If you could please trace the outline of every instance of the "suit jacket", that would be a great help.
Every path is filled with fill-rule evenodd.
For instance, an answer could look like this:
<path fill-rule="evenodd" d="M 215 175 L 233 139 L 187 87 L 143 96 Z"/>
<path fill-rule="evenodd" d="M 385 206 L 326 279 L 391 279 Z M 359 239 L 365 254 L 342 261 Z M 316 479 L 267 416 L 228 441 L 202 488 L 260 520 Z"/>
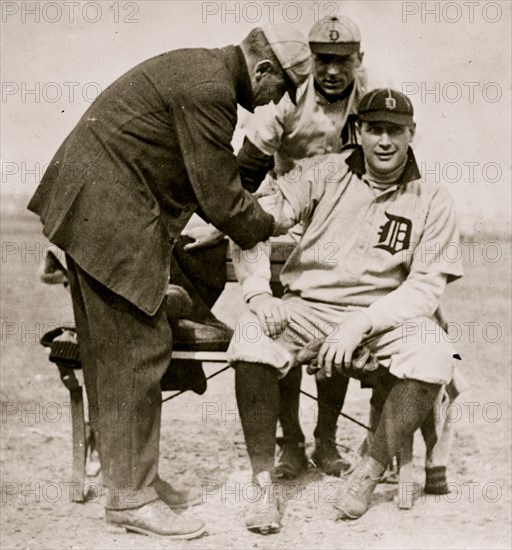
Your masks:
<path fill-rule="evenodd" d="M 172 244 L 195 211 L 228 235 L 243 248 L 250 248 L 271 235 L 273 220 L 241 185 L 238 164 L 230 145 L 237 120 L 237 103 L 252 110 L 251 84 L 241 48 L 229 46 L 218 50 L 188 49 L 169 52 L 146 61 L 129 71 L 100 94 L 56 153 L 28 207 L 40 216 L 48 239 L 69 254 L 80 267 L 111 290 L 127 299 L 147 314 L 154 314 L 163 300 L 168 282 Z"/>

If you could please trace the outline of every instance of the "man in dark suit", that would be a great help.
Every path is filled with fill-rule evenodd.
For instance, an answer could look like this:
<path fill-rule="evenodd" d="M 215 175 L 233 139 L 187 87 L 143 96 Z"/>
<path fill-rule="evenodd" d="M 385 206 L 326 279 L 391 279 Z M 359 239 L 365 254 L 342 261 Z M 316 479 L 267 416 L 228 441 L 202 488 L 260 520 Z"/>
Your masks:
<path fill-rule="evenodd" d="M 47 238 L 66 252 L 71 293 L 93 428 L 97 434 L 104 482 L 108 489 L 106 518 L 109 523 L 130 530 L 176 538 L 194 538 L 205 530 L 202 520 L 175 515 L 170 508 L 186 507 L 187 499 L 158 477 L 161 400 L 160 381 L 169 364 L 172 350 L 172 334 L 163 305 L 174 242 L 194 212 L 224 232 L 245 250 L 275 233 L 275 222 L 242 187 L 231 141 L 237 121 L 237 104 L 251 110 L 256 106 L 280 99 L 287 90 L 292 95 L 309 74 L 310 54 L 306 39 L 290 25 L 275 25 L 254 29 L 240 45 L 216 49 L 184 49 L 163 54 L 138 65 L 116 81 L 97 98 L 58 150 L 28 207 L 41 217 Z"/>

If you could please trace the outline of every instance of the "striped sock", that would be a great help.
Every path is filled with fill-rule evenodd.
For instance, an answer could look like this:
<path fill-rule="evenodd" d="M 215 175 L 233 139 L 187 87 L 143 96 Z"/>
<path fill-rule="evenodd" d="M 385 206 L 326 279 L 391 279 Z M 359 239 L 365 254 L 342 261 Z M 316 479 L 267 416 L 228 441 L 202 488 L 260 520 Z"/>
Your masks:
<path fill-rule="evenodd" d="M 446 466 L 435 466 L 437 467 L 425 468 L 426 475 L 426 479 L 424 491 L 429 494 L 448 494 L 450 491 L 447 483 L 446 472 Z"/>

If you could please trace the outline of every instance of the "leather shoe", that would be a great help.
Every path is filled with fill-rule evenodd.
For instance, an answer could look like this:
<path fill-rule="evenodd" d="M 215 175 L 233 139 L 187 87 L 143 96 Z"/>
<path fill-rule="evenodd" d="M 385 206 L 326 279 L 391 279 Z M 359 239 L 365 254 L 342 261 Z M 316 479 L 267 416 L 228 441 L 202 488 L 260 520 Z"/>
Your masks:
<path fill-rule="evenodd" d="M 281 515 L 278 507 L 276 491 L 271 479 L 270 472 L 262 472 L 256 476 L 255 483 L 257 492 L 257 499 L 251 506 L 245 520 L 245 524 L 248 530 L 264 535 L 278 533 L 280 530 Z"/>
<path fill-rule="evenodd" d="M 362 461 L 355 469 L 349 478 L 335 506 L 338 511 L 338 519 L 357 519 L 366 513 L 370 506 L 371 497 L 385 470 L 384 466 L 370 456 L 365 456 Z"/>
<path fill-rule="evenodd" d="M 283 438 L 278 438 L 277 441 L 281 451 L 276 465 L 274 469 L 275 478 L 284 479 L 293 479 L 299 476 L 302 472 L 306 470 L 308 466 L 308 461 L 305 450 L 305 443 L 289 441 Z"/>
<path fill-rule="evenodd" d="M 328 475 L 339 477 L 350 468 L 350 463 L 346 462 L 339 453 L 334 439 L 315 439 L 315 448 L 311 456 L 311 461 L 325 473 Z"/>
<path fill-rule="evenodd" d="M 155 489 L 160 499 L 164 501 L 172 510 L 182 510 L 202 503 L 202 491 L 197 488 L 177 489 L 165 481 L 160 478 L 158 478 L 152 485 Z"/>
<path fill-rule="evenodd" d="M 151 536 L 164 536 L 170 539 L 189 539 L 196 538 L 205 532 L 205 526 L 204 522 L 197 518 L 180 516 L 176 515 L 162 500 L 155 500 L 135 509 L 115 510 L 107 509 L 106 514 L 107 523 L 117 528 L 123 528 L 128 532 L 135 532 Z"/>

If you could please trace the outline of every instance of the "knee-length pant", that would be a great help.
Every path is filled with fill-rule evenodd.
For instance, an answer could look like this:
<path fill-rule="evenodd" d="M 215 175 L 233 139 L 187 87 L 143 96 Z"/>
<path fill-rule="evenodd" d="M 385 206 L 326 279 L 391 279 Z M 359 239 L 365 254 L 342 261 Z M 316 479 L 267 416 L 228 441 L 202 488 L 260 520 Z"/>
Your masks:
<path fill-rule="evenodd" d="M 316 338 L 327 337 L 331 342 L 335 342 L 339 323 L 358 308 L 340 306 L 306 301 L 296 295 L 285 295 L 283 298 L 291 320 L 284 332 L 276 340 L 266 336 L 256 316 L 249 311 L 238 320 L 235 326 L 235 332 L 228 351 L 228 358 L 231 362 L 240 361 L 267 364 L 277 369 L 281 377 L 286 375 L 293 363 L 296 353 L 307 343 Z M 455 363 L 454 355 L 455 351 L 441 327 L 433 320 L 426 317 L 411 320 L 389 330 L 366 338 L 362 343 L 368 347 L 381 364 L 389 368 L 389 372 L 400 379 L 414 379 L 434 384 L 447 384 L 452 380 Z"/>

